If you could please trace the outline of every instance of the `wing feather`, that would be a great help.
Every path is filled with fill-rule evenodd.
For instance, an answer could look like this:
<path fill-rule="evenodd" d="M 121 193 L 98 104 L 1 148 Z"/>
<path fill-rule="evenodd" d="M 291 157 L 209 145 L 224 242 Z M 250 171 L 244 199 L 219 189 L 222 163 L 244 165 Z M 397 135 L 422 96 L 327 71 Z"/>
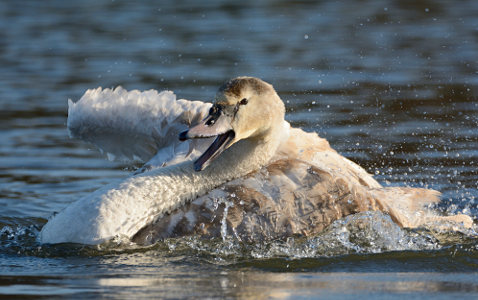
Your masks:
<path fill-rule="evenodd" d="M 69 99 L 68 119 L 67 124 L 70 137 L 78 138 L 93 144 L 103 152 L 107 153 L 109 159 L 115 159 L 125 161 L 133 161 L 137 160 L 145 162 L 154 157 L 159 152 L 168 154 L 163 157 L 155 157 L 154 164 L 162 164 L 175 159 L 179 156 L 191 153 L 190 145 L 182 145 L 177 137 L 179 133 L 206 116 L 211 104 L 199 101 L 192 101 L 181 99 L 177 101 L 174 92 L 168 91 L 158 92 L 154 90 L 142 91 L 134 90 L 128 91 L 120 87 L 113 89 L 99 87 L 99 88 L 87 90 L 80 100 L 75 103 Z"/>

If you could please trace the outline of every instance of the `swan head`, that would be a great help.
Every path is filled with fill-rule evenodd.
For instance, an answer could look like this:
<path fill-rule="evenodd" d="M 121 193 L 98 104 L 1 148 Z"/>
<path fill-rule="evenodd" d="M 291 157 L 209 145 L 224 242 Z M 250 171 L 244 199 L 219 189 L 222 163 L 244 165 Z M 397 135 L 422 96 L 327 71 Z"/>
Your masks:
<path fill-rule="evenodd" d="M 217 137 L 214 141 L 204 153 L 195 161 L 194 165 L 195 171 L 201 171 L 206 167 L 225 150 L 241 140 L 246 139 L 252 139 L 259 143 L 268 141 L 271 137 L 273 129 L 281 125 L 284 119 L 285 109 L 283 103 L 272 86 L 258 78 L 250 77 L 238 77 L 228 81 L 219 88 L 212 106 L 207 117 L 199 124 L 183 132 L 179 136 L 180 140 L 202 138 Z"/>

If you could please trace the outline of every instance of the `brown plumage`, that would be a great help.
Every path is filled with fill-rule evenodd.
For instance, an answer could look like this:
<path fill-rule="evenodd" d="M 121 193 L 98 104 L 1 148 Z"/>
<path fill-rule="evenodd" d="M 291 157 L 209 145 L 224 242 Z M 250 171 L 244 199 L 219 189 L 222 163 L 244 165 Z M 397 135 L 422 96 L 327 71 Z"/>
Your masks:
<path fill-rule="evenodd" d="M 466 228 L 472 225 L 471 219 L 467 216 L 462 215 L 443 217 L 427 209 L 428 205 L 439 201 L 439 192 L 425 189 L 402 187 L 393 187 L 383 188 L 373 178 L 357 165 L 341 156 L 331 148 L 326 140 L 319 137 L 314 133 L 307 133 L 299 129 L 291 129 L 290 138 L 280 146 L 272 162 L 263 168 L 244 177 L 224 184 L 172 213 L 166 215 L 143 228 L 133 237 L 133 241 L 143 244 L 148 244 L 165 238 L 196 234 L 206 237 L 220 237 L 226 234 L 246 242 L 268 240 L 293 236 L 310 236 L 321 232 L 333 222 L 351 214 L 368 211 L 382 211 L 389 214 L 396 223 L 403 227 L 416 227 L 432 222 L 462 223 Z"/>

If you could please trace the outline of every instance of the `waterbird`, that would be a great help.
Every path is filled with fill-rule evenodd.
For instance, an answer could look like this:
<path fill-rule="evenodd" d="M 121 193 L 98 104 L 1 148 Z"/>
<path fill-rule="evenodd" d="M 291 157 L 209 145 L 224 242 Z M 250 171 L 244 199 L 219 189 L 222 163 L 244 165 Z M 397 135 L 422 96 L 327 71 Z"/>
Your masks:
<path fill-rule="evenodd" d="M 116 237 L 123 237 L 139 244 L 151 244 L 162 239 L 195 234 L 205 237 L 233 237 L 243 241 L 259 241 L 295 236 L 310 236 L 321 232 L 331 223 L 348 215 L 366 211 L 380 211 L 388 215 L 400 226 L 409 228 L 450 225 L 454 228 L 470 228 L 474 221 L 467 215 L 442 216 L 428 206 L 440 201 L 440 193 L 429 189 L 405 187 L 383 187 L 363 168 L 336 152 L 327 141 L 316 134 L 292 127 L 284 118 L 285 110 L 284 104 L 271 84 L 257 78 L 244 76 L 231 79 L 220 87 L 212 103 L 176 99 L 174 93 L 167 91 L 127 91 L 122 88 L 88 90 L 78 102 L 69 101 L 68 129 L 71 136 L 95 144 L 112 158 L 133 161 L 146 161 L 143 167 L 127 178 L 109 184 L 71 204 L 50 219 L 40 232 L 41 243 L 66 243 L 99 244 Z"/>

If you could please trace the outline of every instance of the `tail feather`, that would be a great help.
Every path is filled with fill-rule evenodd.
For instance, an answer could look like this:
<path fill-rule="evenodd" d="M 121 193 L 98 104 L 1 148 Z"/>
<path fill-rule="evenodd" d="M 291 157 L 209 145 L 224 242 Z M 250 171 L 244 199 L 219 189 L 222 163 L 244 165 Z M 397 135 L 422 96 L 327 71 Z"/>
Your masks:
<path fill-rule="evenodd" d="M 371 191 L 375 199 L 383 211 L 389 213 L 393 220 L 402 227 L 413 228 L 432 224 L 437 225 L 455 225 L 470 228 L 473 224 L 473 220 L 469 216 L 461 214 L 453 216 L 440 216 L 433 210 L 429 209 L 431 205 L 440 202 L 441 193 L 434 190 L 418 188 L 392 187 L 386 188 L 374 189 Z"/>

